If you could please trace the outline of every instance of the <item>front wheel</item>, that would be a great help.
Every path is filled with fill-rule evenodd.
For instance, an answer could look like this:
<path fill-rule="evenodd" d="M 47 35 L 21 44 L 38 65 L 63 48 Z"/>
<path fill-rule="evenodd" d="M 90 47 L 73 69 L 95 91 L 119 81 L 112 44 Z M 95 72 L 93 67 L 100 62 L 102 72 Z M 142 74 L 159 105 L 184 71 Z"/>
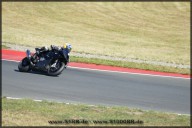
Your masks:
<path fill-rule="evenodd" d="M 26 72 L 30 71 L 30 63 L 28 58 L 26 57 L 19 63 L 18 68 L 20 72 Z"/>
<path fill-rule="evenodd" d="M 47 73 L 49 74 L 47 75 L 56 76 L 58 75 L 61 74 L 65 67 L 65 66 L 64 62 L 62 62 L 58 60 L 55 60 L 57 61 L 50 65 L 50 68 L 49 68 Z"/>

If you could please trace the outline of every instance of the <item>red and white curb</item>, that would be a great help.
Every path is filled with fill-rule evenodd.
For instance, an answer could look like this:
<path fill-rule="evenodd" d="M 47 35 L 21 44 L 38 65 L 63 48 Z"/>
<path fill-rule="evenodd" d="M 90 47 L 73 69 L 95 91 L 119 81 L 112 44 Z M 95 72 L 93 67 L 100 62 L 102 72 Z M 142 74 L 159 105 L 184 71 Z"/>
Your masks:
<path fill-rule="evenodd" d="M 97 71 L 106 72 L 119 73 L 127 74 L 140 75 L 146 76 L 150 76 L 154 77 L 152 76 L 157 77 L 161 77 L 174 78 L 187 79 L 191 79 L 189 78 L 180 77 L 174 76 L 166 76 L 160 75 L 146 74 L 139 73 L 125 72 L 114 71 L 104 70 L 97 69 L 85 68 L 76 67 L 68 66 L 68 67 L 76 69 L 80 69 L 89 70 Z"/>
<path fill-rule="evenodd" d="M 70 62 L 68 67 L 73 68 L 86 70 L 99 71 L 106 72 L 119 73 L 123 73 L 139 75 L 151 76 L 164 77 L 175 78 L 190 79 L 190 75 L 186 75 L 173 73 L 169 73 L 153 71 L 145 70 L 135 69 L 119 67 L 110 66 L 102 65 L 90 64 L 82 63 Z M 12 50 L 2 49 L 2 60 L 18 62 L 23 59 L 26 55 L 25 54 L 25 52 L 17 51 Z"/>

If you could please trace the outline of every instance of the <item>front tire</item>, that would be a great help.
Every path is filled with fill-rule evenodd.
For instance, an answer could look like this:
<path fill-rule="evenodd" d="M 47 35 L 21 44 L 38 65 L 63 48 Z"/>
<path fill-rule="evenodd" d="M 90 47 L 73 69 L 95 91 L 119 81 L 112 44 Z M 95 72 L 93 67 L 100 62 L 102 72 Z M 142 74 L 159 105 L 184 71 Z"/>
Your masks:
<path fill-rule="evenodd" d="M 65 67 L 65 66 L 64 62 L 59 61 L 57 64 L 57 69 L 53 69 L 50 65 L 50 69 L 49 67 L 47 74 L 48 72 L 48 75 L 52 76 L 56 76 L 60 74 L 61 74 Z"/>
<path fill-rule="evenodd" d="M 28 58 L 26 57 L 19 63 L 18 68 L 20 72 L 26 72 L 30 71 L 30 63 Z"/>

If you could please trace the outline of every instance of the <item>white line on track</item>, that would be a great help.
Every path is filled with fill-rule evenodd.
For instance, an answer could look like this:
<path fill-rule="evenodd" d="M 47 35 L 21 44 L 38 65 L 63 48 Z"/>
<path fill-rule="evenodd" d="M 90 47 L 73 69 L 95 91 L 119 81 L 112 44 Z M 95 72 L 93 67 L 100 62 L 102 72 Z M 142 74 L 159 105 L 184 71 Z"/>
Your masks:
<path fill-rule="evenodd" d="M 5 97 L 8 99 L 20 99 L 22 98 L 18 98 L 10 97 Z"/>
<path fill-rule="evenodd" d="M 116 71 L 104 70 L 98 69 L 84 68 L 78 67 L 68 66 L 68 67 L 76 69 L 89 70 L 98 71 L 105 72 L 120 73 L 128 74 L 141 75 L 147 76 L 160 77 L 176 78 L 183 79 L 189 79 L 191 78 L 178 77 L 180 76 L 176 77 L 178 76 L 168 76 L 160 75 L 146 74 L 138 73 L 126 72 Z M 3 59 L 2 60 L 15 62 L 19 62 L 21 61 L 11 60 Z"/>
<path fill-rule="evenodd" d="M 19 62 L 21 61 L 14 60 L 2 59 L 0 60 L 2 60 L 15 62 Z"/>
<path fill-rule="evenodd" d="M 42 100 L 34 100 L 32 101 L 42 102 Z"/>

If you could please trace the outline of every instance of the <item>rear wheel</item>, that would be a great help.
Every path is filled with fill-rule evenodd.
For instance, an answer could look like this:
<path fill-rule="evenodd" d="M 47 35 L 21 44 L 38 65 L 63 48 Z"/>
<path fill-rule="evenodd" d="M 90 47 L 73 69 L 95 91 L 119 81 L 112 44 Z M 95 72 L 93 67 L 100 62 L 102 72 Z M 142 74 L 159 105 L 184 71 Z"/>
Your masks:
<path fill-rule="evenodd" d="M 30 60 L 26 57 L 19 63 L 18 68 L 20 72 L 26 72 L 30 71 Z"/>
<path fill-rule="evenodd" d="M 61 60 L 57 60 L 52 64 L 51 64 L 49 69 L 48 70 L 48 75 L 55 76 L 59 75 L 60 74 L 61 74 L 64 69 L 65 65 L 64 62 L 59 61 Z"/>

